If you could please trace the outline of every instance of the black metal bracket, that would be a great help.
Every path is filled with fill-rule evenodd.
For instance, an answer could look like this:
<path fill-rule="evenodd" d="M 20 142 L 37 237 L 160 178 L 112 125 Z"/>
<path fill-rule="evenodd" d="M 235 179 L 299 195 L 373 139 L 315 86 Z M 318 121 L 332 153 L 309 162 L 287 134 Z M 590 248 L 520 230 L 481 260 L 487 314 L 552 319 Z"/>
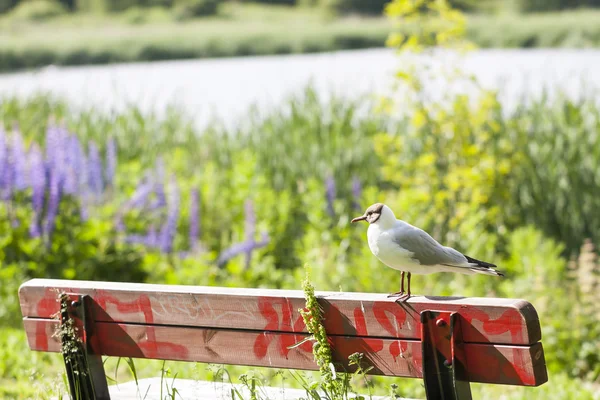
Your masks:
<path fill-rule="evenodd" d="M 90 307 L 92 299 L 86 295 L 72 295 L 63 293 L 60 298 L 61 311 L 60 330 L 62 345 L 62 351 L 72 400 L 109 400 L 110 396 L 101 356 L 94 353 L 90 341 L 93 336 L 94 321 L 91 316 Z"/>
<path fill-rule="evenodd" d="M 466 360 L 463 345 L 460 317 L 459 313 L 424 310 L 420 313 L 421 321 L 422 354 L 423 376 L 427 399 L 434 400 L 471 400 L 472 396 L 469 382 L 466 373 Z"/>

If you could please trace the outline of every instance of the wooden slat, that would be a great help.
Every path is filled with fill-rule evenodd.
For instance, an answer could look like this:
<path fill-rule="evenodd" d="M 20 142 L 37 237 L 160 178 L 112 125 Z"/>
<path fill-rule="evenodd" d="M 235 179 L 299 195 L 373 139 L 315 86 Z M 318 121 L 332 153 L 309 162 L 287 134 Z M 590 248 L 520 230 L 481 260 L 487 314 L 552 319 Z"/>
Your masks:
<path fill-rule="evenodd" d="M 308 335 L 290 333 L 169 326 L 125 324 L 101 322 L 95 326 L 96 338 L 90 343 L 95 352 L 102 355 L 244 365 L 314 370 L 318 368 L 312 357 L 312 347 L 310 341 L 294 349 L 287 348 L 303 339 Z M 514 385 L 537 386 L 547 381 L 545 364 L 541 342 L 533 345 L 515 346 L 484 344 L 465 344 L 466 364 L 468 379 L 473 382 L 509 384 Z M 368 338 L 353 336 L 330 336 L 336 361 L 344 363 L 353 352 L 362 352 L 369 364 L 374 367 L 373 373 L 379 375 L 422 378 L 421 343 L 416 340 L 403 340 L 387 338 Z M 57 327 L 57 320 L 24 318 L 24 324 L 30 347 L 34 350 L 60 352 L 60 339 L 52 335 Z M 348 372 L 353 370 L 346 365 Z"/>
<path fill-rule="evenodd" d="M 59 309 L 55 299 L 59 291 L 90 295 L 96 304 L 94 311 L 96 321 L 243 329 L 282 332 L 306 332 L 306 327 L 297 309 L 304 308 L 305 302 L 302 291 L 296 290 L 252 289 L 80 281 L 34 279 L 23 284 L 19 291 L 22 312 L 24 317 L 49 318 Z M 465 342 L 528 345 L 538 342 L 542 338 L 537 313 L 531 304 L 523 300 L 488 298 L 414 297 L 403 303 L 397 303 L 385 294 L 363 293 L 317 292 L 319 302 L 325 311 L 325 326 L 328 333 L 333 335 L 362 336 L 416 340 L 420 338 L 420 312 L 424 310 L 458 311 L 464 320 L 463 337 Z"/>

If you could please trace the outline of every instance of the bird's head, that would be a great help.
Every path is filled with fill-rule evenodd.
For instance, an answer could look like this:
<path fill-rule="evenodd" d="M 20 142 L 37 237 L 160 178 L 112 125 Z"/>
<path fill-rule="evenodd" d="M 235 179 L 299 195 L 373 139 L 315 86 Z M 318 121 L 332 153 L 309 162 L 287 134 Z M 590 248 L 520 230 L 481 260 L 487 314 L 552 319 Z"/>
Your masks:
<path fill-rule="evenodd" d="M 350 221 L 353 223 L 361 221 L 366 221 L 370 224 L 375 224 L 381 222 L 385 224 L 395 221 L 396 218 L 393 212 L 389 207 L 382 203 L 375 203 L 366 209 L 364 215 L 355 218 Z"/>

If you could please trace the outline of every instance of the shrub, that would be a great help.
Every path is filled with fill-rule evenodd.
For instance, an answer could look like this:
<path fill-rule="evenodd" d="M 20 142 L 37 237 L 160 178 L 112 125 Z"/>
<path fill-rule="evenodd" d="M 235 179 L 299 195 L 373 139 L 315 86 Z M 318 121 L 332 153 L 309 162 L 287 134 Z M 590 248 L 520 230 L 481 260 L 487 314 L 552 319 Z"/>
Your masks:
<path fill-rule="evenodd" d="M 96 12 L 100 13 L 105 12 L 120 12 L 136 6 L 140 6 L 142 5 L 140 0 L 78 0 L 77 5 L 77 9 L 81 11 L 90 12 Z"/>
<path fill-rule="evenodd" d="M 583 7 L 600 7 L 600 0 L 519 0 L 518 3 L 519 9 L 524 12 L 530 12 L 551 11 L 569 9 Z"/>
<path fill-rule="evenodd" d="M 0 0 L 0 14 L 4 13 L 4 12 L 8 11 L 15 6 L 18 2 L 18 0 Z"/>
<path fill-rule="evenodd" d="M 25 20 L 38 21 L 42 21 L 56 17 L 65 14 L 67 11 L 63 4 L 58 1 L 52 0 L 33 0 L 29 1 L 22 1 L 12 10 L 10 14 L 13 18 Z"/>
<path fill-rule="evenodd" d="M 353 13 L 378 15 L 382 14 L 385 4 L 389 2 L 389 0 L 373 0 L 369 1 L 355 0 L 321 0 L 320 5 L 327 10 L 336 14 L 349 14 Z"/>
<path fill-rule="evenodd" d="M 217 14 L 218 7 L 220 2 L 219 0 L 176 0 L 174 6 L 174 11 L 176 19 L 181 20 L 189 19 L 197 17 L 203 17 Z"/>

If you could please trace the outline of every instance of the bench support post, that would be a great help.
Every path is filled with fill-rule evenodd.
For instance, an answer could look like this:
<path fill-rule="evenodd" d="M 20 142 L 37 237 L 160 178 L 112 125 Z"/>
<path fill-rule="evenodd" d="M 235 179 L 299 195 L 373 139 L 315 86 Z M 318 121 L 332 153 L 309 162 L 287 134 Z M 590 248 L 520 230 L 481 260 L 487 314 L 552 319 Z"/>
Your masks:
<path fill-rule="evenodd" d="M 60 299 L 61 305 L 61 329 L 62 351 L 72 399 L 109 400 L 110 396 L 101 356 L 96 354 L 92 350 L 90 340 L 93 335 L 94 322 L 91 317 L 90 308 L 91 298 L 87 296 L 62 294 Z"/>
<path fill-rule="evenodd" d="M 466 362 L 463 346 L 459 314 L 454 312 L 445 312 L 425 310 L 421 312 L 421 328 L 422 346 L 423 376 L 427 399 L 456 400 L 471 400 L 472 398 L 469 382 L 466 378 L 465 368 Z"/>

